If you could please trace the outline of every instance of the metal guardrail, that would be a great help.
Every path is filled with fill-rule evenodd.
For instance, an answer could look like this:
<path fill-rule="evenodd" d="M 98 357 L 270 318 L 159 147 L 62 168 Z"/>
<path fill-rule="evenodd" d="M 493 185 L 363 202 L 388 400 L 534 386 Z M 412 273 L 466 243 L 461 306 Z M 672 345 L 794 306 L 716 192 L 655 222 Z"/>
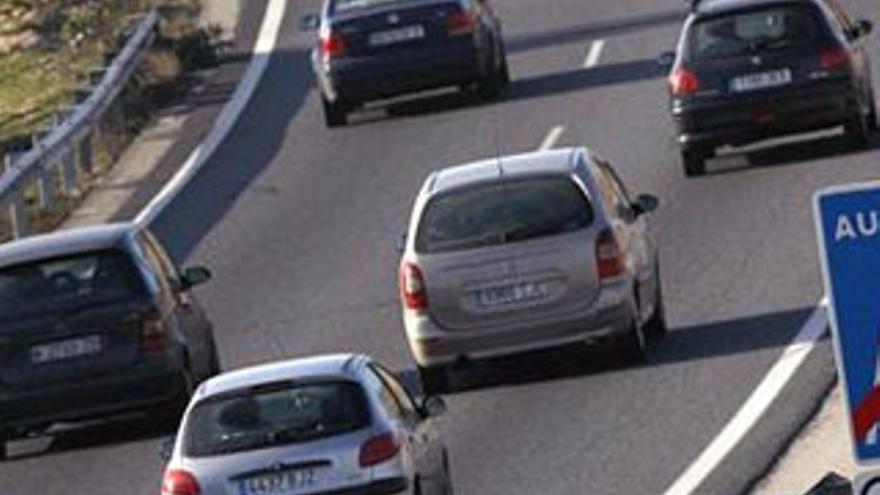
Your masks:
<path fill-rule="evenodd" d="M 100 122 L 104 115 L 117 99 L 140 63 L 145 48 L 151 46 L 156 37 L 159 15 L 153 10 L 138 22 L 133 32 L 127 33 L 124 46 L 107 67 L 93 73 L 99 81 L 90 81 L 93 85 L 87 94 L 81 93 L 82 100 L 69 110 L 47 133 L 34 136 L 32 149 L 18 156 L 7 154 L 4 158 L 5 172 L 0 177 L 0 212 L 8 212 L 12 236 L 18 238 L 26 236 L 32 230 L 26 206 L 25 192 L 36 187 L 40 210 L 47 210 L 55 204 L 58 194 L 70 197 L 78 194 L 78 179 L 83 172 L 91 172 L 94 162 L 92 142 L 100 132 Z"/>

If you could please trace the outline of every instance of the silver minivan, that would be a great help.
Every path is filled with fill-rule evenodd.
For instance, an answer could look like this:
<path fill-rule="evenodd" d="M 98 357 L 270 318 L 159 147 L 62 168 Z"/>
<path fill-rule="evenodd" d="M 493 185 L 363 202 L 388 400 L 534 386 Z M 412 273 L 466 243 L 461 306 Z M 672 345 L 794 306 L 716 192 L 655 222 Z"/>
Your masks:
<path fill-rule="evenodd" d="M 658 207 L 657 198 L 643 194 L 633 200 L 608 161 L 584 147 L 545 151 L 492 159 L 436 171 L 427 178 L 415 202 L 407 234 L 403 240 L 399 275 L 401 304 L 406 335 L 425 388 L 432 393 L 447 391 L 451 368 L 458 362 L 578 343 L 617 343 L 618 352 L 630 359 L 645 358 L 651 339 L 666 333 L 656 244 L 647 231 L 645 215 Z"/>

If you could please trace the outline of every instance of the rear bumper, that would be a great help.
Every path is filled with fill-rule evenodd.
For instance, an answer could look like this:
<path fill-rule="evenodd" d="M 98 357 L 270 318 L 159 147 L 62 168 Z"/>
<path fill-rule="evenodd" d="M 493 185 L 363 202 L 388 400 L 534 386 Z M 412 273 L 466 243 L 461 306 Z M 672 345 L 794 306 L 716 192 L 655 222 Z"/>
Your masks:
<path fill-rule="evenodd" d="M 23 390 L 0 390 L 0 429 L 24 429 L 41 426 L 56 422 L 77 421 L 144 409 L 172 401 L 185 389 L 183 354 L 176 352 L 147 360 L 120 373 L 94 376 L 77 382 Z"/>
<path fill-rule="evenodd" d="M 678 128 L 678 140 L 683 149 L 703 148 L 707 149 L 727 145 L 739 146 L 766 139 L 838 126 L 848 122 L 859 109 L 859 100 L 857 92 L 848 80 L 824 81 L 804 88 L 764 93 L 750 97 L 724 98 L 687 102 L 673 101 L 672 114 Z"/>
<path fill-rule="evenodd" d="M 400 495 L 409 494 L 409 484 L 405 478 L 390 478 L 372 482 L 366 485 L 327 492 L 321 492 L 316 495 Z"/>
<path fill-rule="evenodd" d="M 360 103 L 399 96 L 404 94 L 450 86 L 467 84 L 477 81 L 483 73 L 483 57 L 473 39 L 467 37 L 448 42 L 441 46 L 422 48 L 385 54 L 335 60 L 326 65 L 315 58 L 313 62 L 323 94 L 332 102 L 338 99 L 351 103 Z"/>
<path fill-rule="evenodd" d="M 422 367 L 448 364 L 460 359 L 483 359 L 560 346 L 578 342 L 598 342 L 619 336 L 630 330 L 634 316 L 631 302 L 624 281 L 617 285 L 603 288 L 601 294 L 588 310 L 548 320 L 536 321 L 483 329 L 447 331 L 427 315 L 404 314 L 407 337 L 415 360 Z"/>

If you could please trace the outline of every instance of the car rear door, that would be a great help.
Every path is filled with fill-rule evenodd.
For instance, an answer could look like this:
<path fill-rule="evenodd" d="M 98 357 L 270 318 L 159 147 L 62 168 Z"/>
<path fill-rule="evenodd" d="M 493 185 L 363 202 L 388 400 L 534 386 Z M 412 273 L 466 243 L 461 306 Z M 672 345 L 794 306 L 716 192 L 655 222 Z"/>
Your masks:
<path fill-rule="evenodd" d="M 502 230 L 508 222 L 511 226 L 510 234 L 487 243 L 454 248 L 432 248 L 417 239 L 416 250 L 424 277 L 430 314 L 445 330 L 456 331 L 507 327 L 529 321 L 559 319 L 589 307 L 599 294 L 595 247 L 596 229 L 592 222 L 592 206 L 582 184 L 573 177 L 563 174 L 489 186 L 498 189 L 498 199 L 475 198 L 459 205 L 444 206 L 445 199 L 436 198 L 430 202 L 420 220 L 419 239 L 433 230 L 447 234 L 467 236 L 470 228 L 483 225 Z M 574 211 L 586 216 L 575 219 L 577 226 L 550 232 L 521 237 L 515 234 L 522 220 L 539 228 L 558 229 L 564 221 L 543 224 L 543 214 L 567 219 Z M 450 209 L 448 213 L 431 214 L 431 208 Z"/>
<path fill-rule="evenodd" d="M 335 1 L 335 10 L 331 9 L 330 18 L 331 31 L 341 36 L 344 41 L 346 56 L 363 57 L 392 53 L 399 51 L 443 43 L 456 34 L 449 31 L 450 18 L 462 12 L 462 2 L 446 0 L 414 0 L 394 2 L 368 2 L 362 7 L 345 7 L 347 2 Z"/>
<path fill-rule="evenodd" d="M 126 371 L 138 361 L 142 322 L 152 314 L 152 301 L 128 253 L 120 248 L 30 263 L 19 267 L 8 267 L 0 271 L 0 305 L 4 306 L 4 317 L 0 323 L 0 385 L 10 388 L 27 389 L 64 385 Z M 33 284 L 26 291 L 21 288 L 20 283 Z M 17 295 L 27 296 L 17 301 Z"/>

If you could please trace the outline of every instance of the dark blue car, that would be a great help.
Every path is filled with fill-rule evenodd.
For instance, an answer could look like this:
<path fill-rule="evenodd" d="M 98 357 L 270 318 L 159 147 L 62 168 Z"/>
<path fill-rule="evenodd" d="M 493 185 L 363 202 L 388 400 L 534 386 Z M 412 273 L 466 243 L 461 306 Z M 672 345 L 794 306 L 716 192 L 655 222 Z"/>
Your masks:
<path fill-rule="evenodd" d="M 303 27 L 319 30 L 318 40 L 312 52 L 313 65 L 320 91 L 327 125 L 331 128 L 345 124 L 348 113 L 367 102 L 396 97 L 404 94 L 450 86 L 477 90 L 485 99 L 493 99 L 510 82 L 500 22 L 486 0 L 325 0 L 321 15 L 310 15 L 303 18 Z"/>

